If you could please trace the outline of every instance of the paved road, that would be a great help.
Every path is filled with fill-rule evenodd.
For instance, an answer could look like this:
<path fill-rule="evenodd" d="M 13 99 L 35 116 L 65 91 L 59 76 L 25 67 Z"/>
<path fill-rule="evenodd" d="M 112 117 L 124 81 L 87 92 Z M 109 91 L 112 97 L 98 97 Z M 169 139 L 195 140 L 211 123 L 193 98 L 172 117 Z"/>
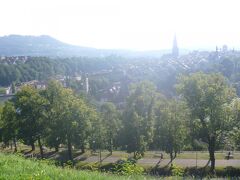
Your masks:
<path fill-rule="evenodd" d="M 240 161 L 239 159 L 235 160 L 233 159 L 229 159 L 231 160 L 216 160 L 216 166 L 236 166 L 240 167 Z M 184 167 L 191 167 L 196 166 L 196 159 L 175 159 L 174 162 L 175 163 Z M 160 159 L 152 158 L 143 158 L 139 160 L 138 161 L 139 164 L 153 165 L 153 166 L 157 164 L 159 160 Z M 84 161 L 89 162 L 95 162 L 99 161 L 99 157 L 95 156 L 91 156 Z M 107 157 L 107 158 L 102 161 L 104 162 L 115 162 L 120 158 L 116 157 Z M 197 160 L 197 166 L 204 166 L 207 164 L 208 160 Z M 168 159 L 164 159 L 159 163 L 160 167 L 168 164 L 170 160 Z"/>

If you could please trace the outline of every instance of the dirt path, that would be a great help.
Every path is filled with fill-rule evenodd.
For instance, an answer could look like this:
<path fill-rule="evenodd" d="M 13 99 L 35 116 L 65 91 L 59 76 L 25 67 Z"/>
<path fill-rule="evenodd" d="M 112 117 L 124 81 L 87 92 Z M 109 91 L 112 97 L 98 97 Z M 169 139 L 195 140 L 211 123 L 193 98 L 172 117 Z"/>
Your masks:
<path fill-rule="evenodd" d="M 196 159 L 175 159 L 174 162 L 175 163 L 178 165 L 185 167 L 191 167 L 196 166 L 196 162 L 197 163 L 197 166 L 202 167 L 206 165 L 208 161 L 209 160 L 198 160 L 196 161 Z M 240 167 L 240 160 L 236 160 L 233 159 L 229 160 L 216 160 L 216 166 L 223 167 L 229 166 Z M 159 160 L 160 159 L 152 158 L 143 158 L 137 161 L 139 162 L 137 163 L 142 164 L 151 165 L 153 166 L 157 164 Z M 111 163 L 115 162 L 120 158 L 116 157 L 107 157 L 107 158 L 102 161 Z M 89 162 L 97 162 L 99 161 L 99 157 L 95 156 L 91 156 L 84 161 Z M 160 167 L 167 165 L 169 163 L 170 159 L 163 159 L 160 163 Z"/>

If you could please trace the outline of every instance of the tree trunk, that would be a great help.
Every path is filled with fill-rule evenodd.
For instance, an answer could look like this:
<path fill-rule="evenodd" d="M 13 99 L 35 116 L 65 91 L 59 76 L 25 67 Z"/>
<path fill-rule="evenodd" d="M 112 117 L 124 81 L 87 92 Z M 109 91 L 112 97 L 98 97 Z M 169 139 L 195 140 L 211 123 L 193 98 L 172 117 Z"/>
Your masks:
<path fill-rule="evenodd" d="M 170 158 L 171 166 L 174 164 L 172 163 L 173 161 L 173 152 L 170 152 Z"/>
<path fill-rule="evenodd" d="M 111 137 L 110 142 L 110 155 L 112 155 L 113 149 L 113 141 Z"/>
<path fill-rule="evenodd" d="M 134 154 L 133 158 L 136 159 L 136 152 L 134 150 L 133 154 Z"/>
<path fill-rule="evenodd" d="M 60 146 L 56 145 L 55 145 L 54 149 L 55 147 L 55 152 L 58 152 L 59 151 L 59 147 Z"/>
<path fill-rule="evenodd" d="M 71 139 L 70 135 L 67 135 L 67 139 L 68 149 L 68 156 L 70 161 L 73 161 L 72 154 L 72 146 Z"/>
<path fill-rule="evenodd" d="M 81 153 L 85 153 L 85 149 L 84 142 L 81 146 Z"/>
<path fill-rule="evenodd" d="M 31 141 L 30 146 L 31 144 L 31 151 L 35 151 L 35 146 L 34 141 Z"/>
<path fill-rule="evenodd" d="M 215 136 L 210 136 L 209 139 L 209 148 L 208 146 L 210 160 L 211 164 L 211 170 L 210 168 L 211 173 L 215 173 L 215 140 L 216 142 Z"/>
<path fill-rule="evenodd" d="M 42 160 L 44 158 L 43 155 L 43 147 L 42 146 L 40 137 L 38 137 L 38 144 L 40 149 L 40 153 Z"/>
<path fill-rule="evenodd" d="M 102 158 L 101 149 L 100 147 L 99 154 L 99 156 L 100 168 L 102 163 Z"/>
<path fill-rule="evenodd" d="M 14 136 L 13 140 L 14 146 L 14 152 L 17 152 L 17 147 L 16 138 Z"/>

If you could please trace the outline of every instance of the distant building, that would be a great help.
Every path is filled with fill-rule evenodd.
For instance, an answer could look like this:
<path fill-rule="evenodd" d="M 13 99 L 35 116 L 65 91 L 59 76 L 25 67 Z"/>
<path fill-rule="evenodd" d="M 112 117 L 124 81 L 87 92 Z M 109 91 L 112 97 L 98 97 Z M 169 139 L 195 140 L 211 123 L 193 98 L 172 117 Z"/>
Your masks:
<path fill-rule="evenodd" d="M 11 94 L 11 87 L 10 86 L 6 88 L 5 94 L 7 95 Z"/>
<path fill-rule="evenodd" d="M 21 83 L 20 87 L 21 86 L 31 86 L 37 89 L 43 89 L 41 90 L 46 89 L 47 85 L 45 82 L 41 82 L 37 80 L 34 80 L 30 81 Z"/>
<path fill-rule="evenodd" d="M 79 76 L 75 76 L 71 78 L 76 81 L 81 81 L 81 76 L 77 75 Z"/>
<path fill-rule="evenodd" d="M 172 57 L 177 58 L 179 55 L 179 51 L 177 43 L 176 34 L 174 36 L 173 42 L 172 53 Z"/>
<path fill-rule="evenodd" d="M 227 45 L 223 45 L 222 50 L 225 54 L 228 50 L 228 46 Z"/>
<path fill-rule="evenodd" d="M 10 85 L 9 87 L 0 87 L 0 95 L 1 97 L 7 95 L 11 95 L 12 94 L 12 90 Z"/>
<path fill-rule="evenodd" d="M 39 82 L 35 83 L 35 88 L 45 90 L 47 85 L 45 82 Z"/>

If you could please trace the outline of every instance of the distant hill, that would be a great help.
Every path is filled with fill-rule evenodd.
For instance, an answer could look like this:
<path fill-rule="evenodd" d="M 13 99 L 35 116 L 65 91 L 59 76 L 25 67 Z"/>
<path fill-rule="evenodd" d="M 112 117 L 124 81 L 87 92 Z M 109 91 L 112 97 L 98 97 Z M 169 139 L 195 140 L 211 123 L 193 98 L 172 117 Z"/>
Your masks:
<path fill-rule="evenodd" d="M 109 49 L 107 50 L 85 47 L 77 46 L 65 43 L 46 35 L 34 36 L 8 35 L 10 36 L 6 36 L 0 37 L 0 55 L 3 56 L 52 56 L 57 57 L 55 56 L 67 57 L 78 56 L 101 57 L 113 55 L 128 57 L 160 57 L 164 54 L 172 52 L 170 50 L 148 51 L 139 51 L 117 50 L 113 50 Z"/>
<path fill-rule="evenodd" d="M 95 48 L 90 48 L 75 46 L 61 42 L 49 36 L 44 35 L 40 36 L 28 36 L 12 35 L 8 35 L 10 36 L 6 36 L 0 37 L 0 55 L 11 56 L 22 56 L 20 55 L 29 56 L 80 56 L 78 55 L 87 56 L 92 55 L 92 53 L 96 53 L 98 52 Z"/>

